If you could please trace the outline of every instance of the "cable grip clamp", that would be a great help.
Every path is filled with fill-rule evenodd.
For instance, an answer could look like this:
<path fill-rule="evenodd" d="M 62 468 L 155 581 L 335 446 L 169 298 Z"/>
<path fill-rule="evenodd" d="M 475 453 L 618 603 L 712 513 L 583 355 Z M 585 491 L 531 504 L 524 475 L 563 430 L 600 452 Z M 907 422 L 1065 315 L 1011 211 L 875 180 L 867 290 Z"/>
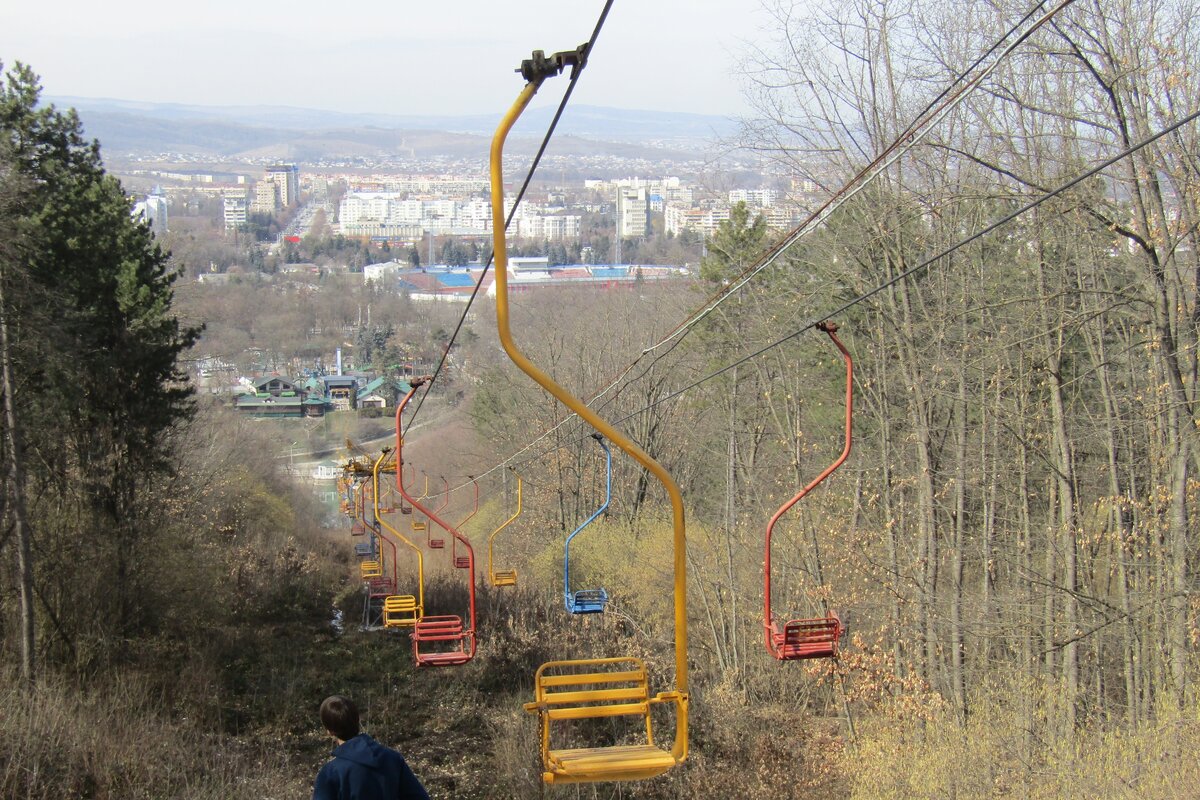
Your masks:
<path fill-rule="evenodd" d="M 572 78 L 585 65 L 588 46 L 586 43 L 573 50 L 559 52 L 547 57 L 541 49 L 533 51 L 531 58 L 523 60 L 519 69 L 515 71 L 520 73 L 527 82 L 540 84 L 545 79 L 559 74 L 568 66 L 572 66 Z"/>

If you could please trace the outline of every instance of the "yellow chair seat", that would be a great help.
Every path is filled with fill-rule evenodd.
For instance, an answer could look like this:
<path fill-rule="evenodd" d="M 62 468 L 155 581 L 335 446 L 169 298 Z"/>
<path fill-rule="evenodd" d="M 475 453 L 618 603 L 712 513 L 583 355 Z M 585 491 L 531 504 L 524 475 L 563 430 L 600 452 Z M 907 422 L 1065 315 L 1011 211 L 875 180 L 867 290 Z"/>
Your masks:
<path fill-rule="evenodd" d="M 653 777 L 668 771 L 676 765 L 673 754 L 652 745 L 627 745 L 610 747 L 551 750 L 548 755 L 550 769 L 542 775 L 545 783 L 561 783 L 591 781 L 636 780 Z"/>
<path fill-rule="evenodd" d="M 679 754 L 655 746 L 651 728 L 651 705 L 673 701 L 680 711 L 679 718 L 686 727 L 686 695 L 678 692 L 664 692 L 650 697 L 645 664 L 640 658 L 618 657 L 551 662 L 541 665 L 535 676 L 535 701 L 524 705 L 526 712 L 538 714 L 540 720 L 543 769 L 543 782 L 548 783 L 636 780 L 653 777 L 669 770 L 686 757 L 686 748 L 681 746 Z M 551 729 L 558 723 L 571 720 L 602 719 L 615 717 L 639 717 L 645 743 L 599 747 L 554 749 L 551 743 Z"/>
<path fill-rule="evenodd" d="M 517 574 L 515 570 L 500 570 L 493 573 L 492 580 L 493 585 L 498 587 L 505 586 L 515 586 L 517 583 Z"/>
<path fill-rule="evenodd" d="M 361 574 L 362 578 L 379 577 L 383 575 L 383 570 L 381 562 L 377 561 L 364 561 L 360 563 Z"/>

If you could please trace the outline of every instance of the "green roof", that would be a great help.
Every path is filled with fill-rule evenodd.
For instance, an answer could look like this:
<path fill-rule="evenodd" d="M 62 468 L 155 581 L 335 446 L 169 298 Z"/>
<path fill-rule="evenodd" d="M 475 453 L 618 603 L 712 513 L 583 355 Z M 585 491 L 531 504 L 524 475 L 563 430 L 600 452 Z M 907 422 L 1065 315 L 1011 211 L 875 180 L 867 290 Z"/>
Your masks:
<path fill-rule="evenodd" d="M 411 387 L 407 382 L 401 381 L 392 381 L 385 377 L 378 377 L 369 382 L 359 393 L 360 397 L 378 392 L 384 385 L 390 385 L 393 390 L 403 393 L 407 393 Z"/>

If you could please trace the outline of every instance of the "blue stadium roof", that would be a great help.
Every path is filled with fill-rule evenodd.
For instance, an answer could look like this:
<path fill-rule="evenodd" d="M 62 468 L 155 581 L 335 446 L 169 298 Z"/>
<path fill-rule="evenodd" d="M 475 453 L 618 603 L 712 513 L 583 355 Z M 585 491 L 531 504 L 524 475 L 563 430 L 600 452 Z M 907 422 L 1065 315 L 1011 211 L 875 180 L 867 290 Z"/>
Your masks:
<path fill-rule="evenodd" d="M 472 287 L 476 284 L 476 279 L 468 273 L 447 273 L 443 274 L 438 274 L 437 278 L 444 286 L 456 288 L 463 287 Z"/>

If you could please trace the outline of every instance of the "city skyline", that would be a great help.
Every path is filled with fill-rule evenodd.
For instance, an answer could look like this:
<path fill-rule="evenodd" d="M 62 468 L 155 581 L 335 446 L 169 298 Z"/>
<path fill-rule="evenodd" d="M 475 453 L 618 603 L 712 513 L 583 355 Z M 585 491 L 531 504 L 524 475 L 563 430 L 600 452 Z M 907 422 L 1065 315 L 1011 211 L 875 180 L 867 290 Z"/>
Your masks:
<path fill-rule="evenodd" d="M 346 112 L 454 114 L 489 113 L 506 107 L 520 87 L 513 70 L 532 49 L 566 50 L 588 40 L 602 4 L 525 0 L 517 7 L 478 0 L 405 8 L 375 0 L 301 16 L 280 0 L 236 5 L 230 0 L 188 5 L 166 0 L 137 15 L 70 0 L 50 29 L 38 7 L 21 6 L 8 10 L 0 38 L 0 57 L 6 65 L 22 60 L 40 74 L 46 94 L 204 105 L 278 105 Z M 761 35 L 766 16 L 758 0 L 661 0 L 613 6 L 588 68 L 573 96 L 574 104 L 739 116 L 751 113 L 740 91 L 738 65 Z M 556 101 L 559 89 L 547 85 L 541 104 Z"/>

